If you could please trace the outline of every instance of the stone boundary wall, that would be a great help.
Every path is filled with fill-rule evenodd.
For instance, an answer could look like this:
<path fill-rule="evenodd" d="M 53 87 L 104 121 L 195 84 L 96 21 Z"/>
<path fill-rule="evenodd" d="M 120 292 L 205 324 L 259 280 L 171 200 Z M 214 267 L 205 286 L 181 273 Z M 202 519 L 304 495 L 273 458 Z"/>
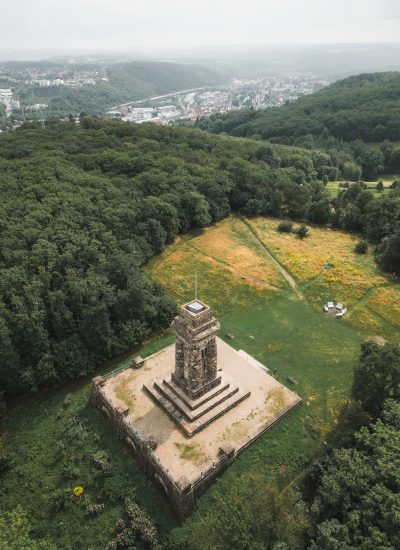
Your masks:
<path fill-rule="evenodd" d="M 288 406 L 278 418 L 264 425 L 238 449 L 233 448 L 230 444 L 221 445 L 221 453 L 219 458 L 192 483 L 183 475 L 178 481 L 173 478 L 171 473 L 162 464 L 154 452 L 157 446 L 156 442 L 150 438 L 144 439 L 134 428 L 127 418 L 128 408 L 124 409 L 114 406 L 104 393 L 101 386 L 105 378 L 109 378 L 117 372 L 113 372 L 103 378 L 99 376 L 93 379 L 91 383 L 89 399 L 92 405 L 99 409 L 107 420 L 118 437 L 136 457 L 145 474 L 151 479 L 153 479 L 164 496 L 169 502 L 179 521 L 183 522 L 191 515 L 195 508 L 197 500 L 223 471 L 231 465 L 238 455 L 246 449 L 267 430 L 279 421 L 302 402 L 301 398 L 295 403 Z"/>

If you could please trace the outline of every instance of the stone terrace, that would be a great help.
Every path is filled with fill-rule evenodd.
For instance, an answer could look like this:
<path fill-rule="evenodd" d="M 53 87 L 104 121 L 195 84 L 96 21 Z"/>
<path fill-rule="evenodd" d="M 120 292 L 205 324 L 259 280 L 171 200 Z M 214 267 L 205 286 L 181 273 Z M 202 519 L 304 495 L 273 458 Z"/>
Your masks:
<path fill-rule="evenodd" d="M 233 448 L 236 454 L 243 450 L 257 437 L 302 401 L 299 397 L 272 377 L 253 360 L 238 352 L 217 337 L 218 359 L 218 374 L 222 374 L 221 387 L 226 388 L 229 382 L 233 399 L 238 387 L 247 398 L 235 403 L 234 407 L 226 411 L 203 429 L 188 439 L 160 406 L 156 404 L 144 387 L 151 388 L 157 380 L 169 380 L 175 366 L 175 345 L 170 346 L 147 358 L 139 369 L 130 368 L 104 380 L 101 390 L 115 409 L 124 412 L 126 419 L 143 439 L 152 438 L 156 444 L 154 454 L 156 458 L 168 472 L 170 477 L 177 483 L 184 475 L 190 483 L 196 482 L 204 472 L 217 463 L 221 455 L 221 448 Z M 206 402 L 202 402 L 199 406 L 205 415 Z M 196 405 L 186 413 L 195 415 Z"/>

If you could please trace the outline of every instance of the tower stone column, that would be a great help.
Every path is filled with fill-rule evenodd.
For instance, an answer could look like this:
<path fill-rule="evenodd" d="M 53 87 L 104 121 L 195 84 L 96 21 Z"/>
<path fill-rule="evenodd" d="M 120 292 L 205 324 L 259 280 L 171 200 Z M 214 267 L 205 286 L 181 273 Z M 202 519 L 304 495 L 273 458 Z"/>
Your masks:
<path fill-rule="evenodd" d="M 171 324 L 176 333 L 175 360 L 175 370 L 172 376 L 175 382 L 193 398 L 200 396 L 218 383 L 216 334 L 219 329 L 219 323 L 214 317 L 210 308 L 198 300 L 180 306 L 179 312 Z"/>

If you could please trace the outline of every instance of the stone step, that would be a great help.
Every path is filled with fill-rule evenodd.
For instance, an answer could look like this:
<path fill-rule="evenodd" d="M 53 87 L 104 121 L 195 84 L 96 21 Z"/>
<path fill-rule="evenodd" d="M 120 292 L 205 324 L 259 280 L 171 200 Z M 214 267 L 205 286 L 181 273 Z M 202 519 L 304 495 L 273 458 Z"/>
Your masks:
<path fill-rule="evenodd" d="M 189 423 L 185 418 L 169 399 L 168 399 L 158 390 L 154 384 L 143 385 L 143 388 L 153 399 L 156 403 L 162 407 L 165 411 L 175 422 L 187 437 L 191 437 L 201 430 L 205 428 L 215 420 L 233 408 L 249 396 L 251 392 L 246 392 L 239 390 L 204 414 L 199 418 Z"/>
<path fill-rule="evenodd" d="M 233 380 L 225 375 L 221 375 L 220 378 L 220 383 L 197 399 L 191 399 L 179 385 L 170 377 L 163 380 L 163 385 L 167 386 L 169 389 L 171 391 L 192 410 L 193 410 L 203 405 L 205 402 L 210 400 L 220 393 L 226 390 L 230 385 Z"/>
<path fill-rule="evenodd" d="M 157 380 L 154 380 L 154 385 L 158 391 L 160 393 L 168 400 L 173 403 L 173 406 L 181 412 L 188 422 L 192 422 L 196 420 L 228 398 L 232 395 L 239 391 L 238 386 L 231 386 L 229 383 L 226 389 L 214 395 L 200 406 L 193 410 L 188 407 L 184 401 L 179 398 L 162 382 L 161 383 Z"/>
<path fill-rule="evenodd" d="M 176 421 L 180 421 L 182 419 L 182 415 L 179 410 L 174 407 L 170 400 L 164 397 L 153 384 L 144 384 L 143 388 L 158 404 L 162 406 L 165 411 Z"/>
<path fill-rule="evenodd" d="M 188 437 L 191 437 L 209 425 L 215 420 L 223 415 L 249 397 L 251 393 L 250 391 L 247 392 L 240 390 L 234 394 L 229 398 L 215 407 L 193 423 L 188 424 L 182 419 L 181 421 L 177 421 L 178 424 L 182 423 L 182 429 Z"/>
<path fill-rule="evenodd" d="M 218 375 L 212 380 L 208 381 L 204 386 L 200 388 L 195 391 L 190 391 L 184 382 L 180 380 L 176 377 L 175 373 L 171 373 L 170 380 L 176 385 L 180 387 L 184 394 L 188 395 L 191 400 L 195 401 L 210 391 L 214 388 L 221 384 L 222 375 Z"/>

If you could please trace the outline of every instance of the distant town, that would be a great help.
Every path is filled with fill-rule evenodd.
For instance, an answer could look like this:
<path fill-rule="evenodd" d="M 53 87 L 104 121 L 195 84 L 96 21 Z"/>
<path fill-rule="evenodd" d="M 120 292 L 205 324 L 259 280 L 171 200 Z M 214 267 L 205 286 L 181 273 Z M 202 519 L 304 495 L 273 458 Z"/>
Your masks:
<path fill-rule="evenodd" d="M 301 96 L 310 94 L 330 84 L 330 80 L 319 78 L 311 74 L 291 74 L 275 77 L 253 80 L 233 80 L 229 85 L 210 88 L 204 88 L 184 91 L 121 105 L 107 112 L 107 116 L 139 124 L 151 122 L 162 126 L 187 120 L 194 122 L 199 118 L 213 114 L 248 108 L 260 109 L 270 107 L 279 106 L 289 101 L 293 101 Z"/>
<path fill-rule="evenodd" d="M 0 106 L 4 104 L 4 116 L 10 121 L 14 127 L 20 126 L 25 120 L 39 117 L 46 118 L 47 103 L 36 103 L 33 98 L 38 94 L 33 93 L 38 87 L 41 91 L 40 96 L 51 96 L 51 90 L 55 88 L 62 88 L 77 90 L 87 86 L 95 86 L 101 82 L 108 82 L 106 67 L 98 64 L 96 60 L 92 60 L 94 65 L 90 65 L 90 59 L 86 61 L 85 65 L 75 64 L 75 59 L 69 59 L 66 63 L 56 64 L 53 68 L 46 63 L 41 67 L 39 62 L 38 67 L 28 65 L 14 66 L 9 67 L 6 63 L 0 66 Z M 9 87 L 3 87 L 5 83 Z"/>

